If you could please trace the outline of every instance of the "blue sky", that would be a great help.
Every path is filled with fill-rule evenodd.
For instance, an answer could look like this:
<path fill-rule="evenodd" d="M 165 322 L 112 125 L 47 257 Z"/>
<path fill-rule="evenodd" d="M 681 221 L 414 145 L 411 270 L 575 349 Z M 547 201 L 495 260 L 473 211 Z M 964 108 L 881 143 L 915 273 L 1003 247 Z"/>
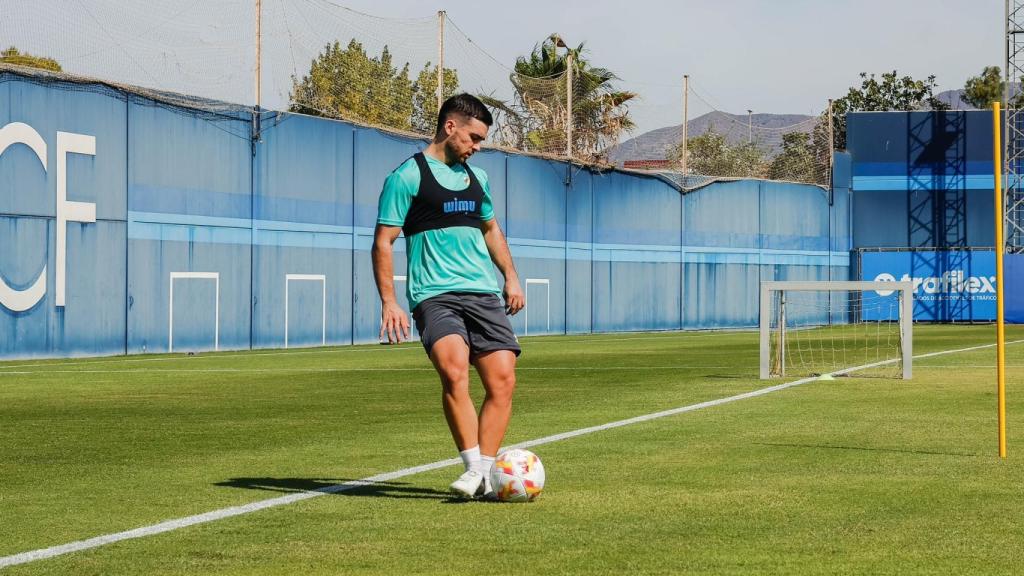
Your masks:
<path fill-rule="evenodd" d="M 818 114 L 829 98 L 842 96 L 862 71 L 878 73 L 894 70 L 920 78 L 935 74 L 941 90 L 957 88 L 987 65 L 1002 65 L 1004 4 L 996 1 L 892 0 L 761 0 L 636 0 L 629 2 L 566 0 L 499 2 L 450 0 L 264 0 L 264 103 L 275 108 L 285 105 L 290 75 L 307 67 L 311 54 L 334 36 L 359 35 L 369 48 L 387 43 L 401 60 L 429 59 L 435 54 L 436 11 L 443 10 L 472 43 L 458 39 L 451 28 L 447 51 L 450 61 L 461 65 L 466 84 L 501 82 L 516 59 L 554 31 L 573 44 L 585 42 L 592 63 L 612 70 L 622 78 L 621 87 L 641 94 L 631 110 L 640 131 L 681 123 L 682 76 L 689 73 L 696 96 L 691 96 L 691 118 L 714 108 L 735 113 L 756 112 Z M 243 101 L 252 94 L 254 0 L 180 0 L 176 2 L 103 0 L 0 0 L 0 43 L 58 57 L 67 69 L 147 85 Z M 372 18 L 346 11 L 340 6 L 381 18 Z"/>

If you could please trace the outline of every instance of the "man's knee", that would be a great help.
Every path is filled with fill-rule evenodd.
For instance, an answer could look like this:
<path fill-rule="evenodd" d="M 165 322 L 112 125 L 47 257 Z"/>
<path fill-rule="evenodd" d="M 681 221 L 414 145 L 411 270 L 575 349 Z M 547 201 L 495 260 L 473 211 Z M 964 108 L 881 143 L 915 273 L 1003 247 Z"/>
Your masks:
<path fill-rule="evenodd" d="M 495 401 L 504 402 L 510 402 L 514 392 L 516 384 L 515 371 L 510 369 L 506 371 L 502 370 L 488 375 L 487 381 L 484 383 L 486 394 Z"/>
<path fill-rule="evenodd" d="M 436 367 L 446 393 L 468 391 L 469 376 L 468 369 L 468 364 L 455 361 L 448 363 L 439 363 Z"/>

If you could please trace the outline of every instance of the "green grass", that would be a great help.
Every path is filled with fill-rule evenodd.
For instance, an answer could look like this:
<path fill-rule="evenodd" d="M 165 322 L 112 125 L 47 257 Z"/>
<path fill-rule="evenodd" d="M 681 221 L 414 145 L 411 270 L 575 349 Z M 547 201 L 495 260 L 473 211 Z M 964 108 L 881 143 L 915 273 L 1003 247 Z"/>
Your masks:
<path fill-rule="evenodd" d="M 0 570 L 5 574 L 487 574 L 1016 574 L 1024 561 L 1022 422 L 1024 401 L 1013 393 L 1024 376 L 1024 343 L 1007 347 L 1010 459 L 996 458 L 994 348 L 916 360 L 913 381 L 861 377 L 819 381 L 740 401 L 534 447 L 548 470 L 548 487 L 538 501 L 523 506 L 454 501 L 443 490 L 459 471 L 455 466 L 192 527 Z M 413 345 L 305 350 L 0 363 L 0 557 L 34 550 L 454 457 L 455 453 L 439 407 L 439 385 L 419 345 Z M 753 333 L 661 333 L 525 338 L 514 417 L 507 444 L 756 390 L 768 384 L 757 380 L 757 336 Z M 915 355 L 993 342 L 992 326 L 916 326 Z M 1024 339 L 1024 329 L 1012 327 L 1007 340 Z"/>

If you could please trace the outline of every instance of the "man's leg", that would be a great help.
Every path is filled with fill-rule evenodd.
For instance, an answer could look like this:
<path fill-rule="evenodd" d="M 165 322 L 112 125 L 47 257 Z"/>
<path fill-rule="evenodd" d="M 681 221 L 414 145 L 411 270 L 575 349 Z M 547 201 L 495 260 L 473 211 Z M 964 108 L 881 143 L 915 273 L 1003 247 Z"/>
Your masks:
<path fill-rule="evenodd" d="M 450 334 L 433 343 L 430 353 L 430 358 L 441 379 L 442 387 L 442 402 L 445 416 L 454 441 L 458 449 L 464 451 L 478 445 L 478 422 L 475 408 L 469 393 L 469 348 L 460 334 Z"/>
<path fill-rule="evenodd" d="M 516 355 L 511 351 L 500 350 L 479 354 L 473 362 L 481 378 L 486 394 L 480 411 L 479 422 L 479 444 L 482 455 L 495 456 L 503 439 L 511 416 L 512 398 L 516 383 L 515 369 Z"/>
<path fill-rule="evenodd" d="M 478 422 L 475 408 L 469 393 L 469 348 L 460 334 L 449 334 L 436 341 L 431 348 L 430 357 L 440 377 L 442 384 L 442 403 L 446 419 L 454 441 L 467 468 L 465 473 L 450 485 L 450 489 L 462 496 L 471 498 L 476 495 L 478 490 L 483 483 L 483 474 L 478 445 Z"/>
<path fill-rule="evenodd" d="M 481 407 L 479 419 L 479 442 L 481 457 L 484 463 L 485 484 L 489 492 L 489 470 L 503 439 L 511 416 L 512 398 L 516 383 L 515 372 L 516 356 L 514 352 L 507 350 L 498 350 L 479 354 L 473 362 L 481 378 L 485 391 L 485 398 Z"/>

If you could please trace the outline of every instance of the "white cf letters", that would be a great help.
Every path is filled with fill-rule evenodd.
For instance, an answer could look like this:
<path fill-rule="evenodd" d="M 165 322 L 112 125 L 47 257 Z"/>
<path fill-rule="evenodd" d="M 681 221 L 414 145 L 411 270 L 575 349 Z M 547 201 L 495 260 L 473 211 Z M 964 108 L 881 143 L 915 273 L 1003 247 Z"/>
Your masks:
<path fill-rule="evenodd" d="M 91 136 L 57 131 L 57 173 L 56 218 L 57 222 L 56 237 L 57 243 L 55 285 L 56 306 L 61 307 L 65 306 L 65 282 L 66 268 L 65 264 L 67 249 L 66 242 L 67 222 L 78 222 L 95 223 L 95 203 L 71 202 L 66 200 L 67 194 L 67 154 L 74 153 L 95 156 L 95 137 Z"/>
<path fill-rule="evenodd" d="M 66 242 L 67 222 L 95 222 L 95 203 L 75 202 L 67 201 L 67 155 L 73 153 L 95 156 L 95 137 L 57 131 L 57 140 L 56 243 L 55 305 L 62 308 L 65 304 Z M 31 309 L 44 297 L 46 289 L 46 265 L 31 286 L 23 290 L 14 290 L 0 276 L 0 305 L 18 313 Z M 47 145 L 41 135 L 29 125 L 21 122 L 12 122 L 0 129 L 0 156 L 11 144 L 24 144 L 33 151 L 46 171 L 47 167 Z"/>

